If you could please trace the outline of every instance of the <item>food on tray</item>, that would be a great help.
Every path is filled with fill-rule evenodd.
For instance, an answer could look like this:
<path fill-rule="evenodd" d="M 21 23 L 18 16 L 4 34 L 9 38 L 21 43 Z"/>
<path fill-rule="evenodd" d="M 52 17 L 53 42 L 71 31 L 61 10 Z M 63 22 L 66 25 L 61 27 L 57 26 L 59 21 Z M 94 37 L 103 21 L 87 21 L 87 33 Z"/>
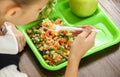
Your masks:
<path fill-rule="evenodd" d="M 38 25 L 31 28 L 27 30 L 27 32 L 32 41 L 35 45 L 36 47 L 39 51 L 43 57 L 47 64 L 48 63 L 50 65 L 55 66 L 53 65 L 57 65 L 63 62 L 67 61 L 71 46 L 71 44 L 75 38 L 76 37 L 72 37 L 72 31 L 66 31 L 68 30 L 61 31 L 61 30 L 57 32 L 54 32 L 50 29 L 54 29 L 56 25 L 64 26 L 63 25 L 65 24 L 60 20 L 62 19 L 56 19 L 55 21 L 53 20 L 46 19 L 44 20 Z"/>
<path fill-rule="evenodd" d="M 87 17 L 93 14 L 96 10 L 98 4 L 98 0 L 70 0 L 69 2 L 71 10 L 72 10 L 72 12 L 78 16 L 83 17 Z"/>

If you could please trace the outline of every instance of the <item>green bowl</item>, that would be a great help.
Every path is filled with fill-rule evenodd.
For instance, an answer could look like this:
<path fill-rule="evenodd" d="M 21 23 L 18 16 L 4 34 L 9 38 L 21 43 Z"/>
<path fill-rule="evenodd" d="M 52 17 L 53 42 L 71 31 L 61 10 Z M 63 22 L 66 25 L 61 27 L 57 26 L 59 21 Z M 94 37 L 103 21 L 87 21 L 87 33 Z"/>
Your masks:
<path fill-rule="evenodd" d="M 95 40 L 95 46 L 88 51 L 83 57 L 83 58 L 94 53 L 104 49 L 120 42 L 120 30 L 113 22 L 108 16 L 102 9 L 99 5 L 96 11 L 93 15 L 89 17 L 83 18 L 78 17 L 72 13 L 69 7 L 69 3 L 67 2 L 70 0 L 58 0 L 57 3 L 53 9 L 50 15 L 49 16 L 50 19 L 61 18 L 66 25 L 71 26 L 89 25 L 91 25 L 98 29 L 102 30 L 102 32 L 98 32 Z M 23 26 L 17 26 L 17 27 L 25 36 L 27 40 L 27 42 L 29 46 L 32 50 L 37 59 L 43 67 L 49 70 L 53 71 L 58 70 L 66 66 L 67 65 L 67 61 L 58 65 L 54 66 L 51 66 L 46 63 L 42 56 L 37 49 L 29 37 L 26 31 L 27 29 L 32 27 L 35 26 L 41 22 L 41 21 L 37 20 L 39 21 L 35 21 L 30 23 Z"/>

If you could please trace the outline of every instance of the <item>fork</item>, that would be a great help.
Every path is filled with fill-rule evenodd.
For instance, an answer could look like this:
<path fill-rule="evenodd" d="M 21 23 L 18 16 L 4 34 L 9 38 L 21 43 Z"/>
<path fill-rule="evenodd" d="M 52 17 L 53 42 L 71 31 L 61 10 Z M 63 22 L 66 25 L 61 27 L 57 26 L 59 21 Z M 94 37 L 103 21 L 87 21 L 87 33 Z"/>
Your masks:
<path fill-rule="evenodd" d="M 60 30 L 72 30 L 73 31 L 74 30 L 79 31 L 83 31 L 85 29 L 83 28 L 79 28 L 66 26 L 62 26 L 56 25 L 56 26 L 55 30 L 52 31 L 56 32 Z M 100 30 L 96 29 L 92 29 L 93 32 L 103 32 Z"/>

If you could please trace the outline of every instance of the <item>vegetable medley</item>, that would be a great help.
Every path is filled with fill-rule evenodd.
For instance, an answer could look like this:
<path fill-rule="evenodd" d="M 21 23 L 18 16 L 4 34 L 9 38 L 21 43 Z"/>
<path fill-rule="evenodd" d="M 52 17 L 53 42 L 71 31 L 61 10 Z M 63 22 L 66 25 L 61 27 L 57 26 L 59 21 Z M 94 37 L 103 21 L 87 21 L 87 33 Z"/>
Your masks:
<path fill-rule="evenodd" d="M 72 37 L 72 32 L 70 31 L 66 31 L 68 30 L 61 31 L 61 30 L 57 32 L 53 32 L 52 29 L 54 29 L 56 25 L 64 26 L 63 25 L 65 24 L 60 20 L 62 19 L 57 19 L 54 21 L 55 20 L 44 19 L 40 24 L 31 28 L 27 30 L 27 32 L 32 41 L 35 45 L 36 47 L 39 51 L 43 57 L 47 64 L 51 65 L 52 66 L 57 65 L 61 63 L 66 61 L 68 59 L 69 51 L 70 53 L 71 44 L 73 41 L 75 37 Z"/>

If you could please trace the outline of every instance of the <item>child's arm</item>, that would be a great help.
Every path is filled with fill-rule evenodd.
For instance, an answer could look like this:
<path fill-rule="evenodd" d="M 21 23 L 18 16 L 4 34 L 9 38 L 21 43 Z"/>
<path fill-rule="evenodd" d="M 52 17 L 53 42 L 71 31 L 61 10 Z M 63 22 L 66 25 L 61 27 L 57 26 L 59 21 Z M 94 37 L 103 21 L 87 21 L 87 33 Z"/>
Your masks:
<path fill-rule="evenodd" d="M 78 77 L 78 71 L 79 63 L 82 57 L 85 53 L 86 52 L 94 45 L 94 42 L 96 33 L 95 32 L 91 32 L 91 29 L 93 28 L 87 27 L 85 29 L 85 31 L 84 31 L 78 35 L 74 42 L 73 42 L 70 53 L 68 63 L 68 65 L 66 69 L 65 77 Z"/>

